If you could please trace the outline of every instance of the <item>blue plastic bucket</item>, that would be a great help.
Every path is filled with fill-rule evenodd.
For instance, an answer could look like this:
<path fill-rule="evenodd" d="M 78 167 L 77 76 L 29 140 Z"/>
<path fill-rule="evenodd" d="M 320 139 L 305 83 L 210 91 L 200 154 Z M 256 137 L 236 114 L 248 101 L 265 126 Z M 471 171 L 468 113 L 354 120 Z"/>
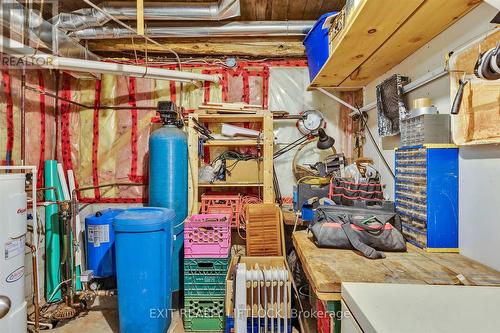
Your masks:
<path fill-rule="evenodd" d="M 323 24 L 327 18 L 337 13 L 338 12 L 330 12 L 325 14 L 324 14 L 319 18 L 306 36 L 303 42 L 304 46 L 305 46 L 308 64 L 310 80 L 312 81 L 329 57 L 328 34 L 329 29 L 327 28 L 323 29 Z"/>
<path fill-rule="evenodd" d="M 92 270 L 95 277 L 101 278 L 112 277 L 116 275 L 115 264 L 115 248 L 114 243 L 115 239 L 114 230 L 112 223 L 114 217 L 124 210 L 120 209 L 106 209 L 87 216 L 85 219 L 85 233 L 86 247 L 87 269 Z"/>
<path fill-rule="evenodd" d="M 173 247 L 173 228 L 175 221 L 175 212 L 170 209 L 150 207 L 126 209 L 114 218 L 113 225 L 115 229 L 116 262 L 117 276 L 119 321 L 121 333 L 135 333 L 139 332 L 160 333 L 166 332 L 171 322 L 171 270 Z"/>

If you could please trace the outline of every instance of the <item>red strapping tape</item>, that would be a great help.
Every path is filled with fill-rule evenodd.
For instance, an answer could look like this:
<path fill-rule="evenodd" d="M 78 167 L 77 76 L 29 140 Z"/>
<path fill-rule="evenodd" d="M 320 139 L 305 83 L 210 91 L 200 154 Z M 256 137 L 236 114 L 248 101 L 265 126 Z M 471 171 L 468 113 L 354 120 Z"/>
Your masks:
<path fill-rule="evenodd" d="M 61 101 L 60 112 L 61 110 L 61 141 L 62 159 L 64 171 L 67 172 L 67 170 L 74 170 L 72 164 L 71 151 L 72 149 L 70 139 L 71 135 L 70 130 L 70 117 L 71 107 L 70 103 L 65 101 Z M 67 74 L 63 74 L 62 93 L 62 97 L 67 100 L 72 100 L 71 87 L 71 77 Z M 78 182 L 75 176 L 75 185 L 78 189 Z M 80 192 L 76 192 L 79 199 L 80 197 Z"/>
<path fill-rule="evenodd" d="M 43 94 L 38 94 L 39 98 L 40 118 L 40 139 L 41 143 L 40 145 L 39 162 L 37 178 L 37 187 L 39 188 L 43 186 L 44 163 L 45 159 L 46 126 L 46 114 L 45 116 L 46 108 L 46 96 Z M 44 78 L 42 70 L 38 70 L 38 85 L 40 90 L 45 92 Z"/>
<path fill-rule="evenodd" d="M 101 96 L 101 80 L 97 80 L 95 84 L 95 98 L 94 102 L 93 125 L 93 131 L 92 154 L 92 164 L 93 186 L 99 186 L 98 161 L 99 134 L 99 115 Z M 100 189 L 95 187 L 94 191 L 94 195 L 96 199 L 100 199 Z"/>
<path fill-rule="evenodd" d="M 249 72 L 247 71 L 242 71 L 243 87 L 243 92 L 242 99 L 244 103 L 250 104 L 250 96 L 249 77 Z"/>
<path fill-rule="evenodd" d="M 7 69 L 2 71 L 3 77 L 4 90 L 6 97 L 6 127 L 7 131 L 6 150 L 6 164 L 13 165 L 13 159 L 12 154 L 14 142 L 14 133 L 13 110 L 13 104 L 11 84 L 11 78 Z"/>
<path fill-rule="evenodd" d="M 170 98 L 173 103 L 176 103 L 176 82 L 174 81 L 170 81 Z"/>
<path fill-rule="evenodd" d="M 138 157 L 138 111 L 136 108 L 136 77 L 129 77 L 129 104 L 132 108 L 130 112 L 131 112 L 132 127 L 131 128 L 131 165 L 129 177 L 129 180 L 135 182 L 142 182 L 144 177 L 137 175 Z"/>

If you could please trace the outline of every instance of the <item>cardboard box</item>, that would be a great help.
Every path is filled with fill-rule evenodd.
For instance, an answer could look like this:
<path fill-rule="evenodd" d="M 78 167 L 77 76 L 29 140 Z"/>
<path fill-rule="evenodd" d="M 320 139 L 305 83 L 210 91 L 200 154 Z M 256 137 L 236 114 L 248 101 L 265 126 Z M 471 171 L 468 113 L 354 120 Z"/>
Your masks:
<path fill-rule="evenodd" d="M 240 182 L 259 183 L 263 182 L 263 167 L 262 162 L 255 159 L 245 161 L 241 161 L 230 159 L 226 159 L 226 182 Z"/>

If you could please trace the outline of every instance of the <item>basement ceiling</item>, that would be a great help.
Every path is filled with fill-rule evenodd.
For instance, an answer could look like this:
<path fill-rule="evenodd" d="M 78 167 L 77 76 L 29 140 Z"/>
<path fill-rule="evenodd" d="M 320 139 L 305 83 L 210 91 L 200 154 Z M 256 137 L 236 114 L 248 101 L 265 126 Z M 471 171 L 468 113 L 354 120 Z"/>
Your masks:
<path fill-rule="evenodd" d="M 315 20 L 322 14 L 327 12 L 340 10 L 345 5 L 345 0 L 240 0 L 241 8 L 241 16 L 235 20 L 246 21 L 266 21 L 289 20 Z M 59 2 L 61 11 L 69 12 L 75 10 L 88 7 L 82 0 L 65 0 Z M 165 3 L 172 2 L 211 2 L 204 0 L 159 0 L 151 1 L 145 0 L 145 6 L 149 2 L 161 2 Z M 106 1 L 110 5 L 119 1 Z M 92 2 L 99 4 L 98 0 Z"/>
<path fill-rule="evenodd" d="M 145 41 L 139 37 L 134 38 L 132 43 L 130 38 L 116 39 L 90 40 L 85 44 L 91 51 L 105 57 L 134 57 L 138 54 L 144 56 L 146 47 L 151 55 L 162 56 L 171 56 L 164 48 L 169 48 L 184 56 L 230 56 L 286 58 L 305 58 L 305 51 L 302 43 L 303 37 L 292 36 L 282 37 L 269 37 L 211 38 L 185 38 L 179 39 L 155 38 L 164 47 L 159 47 Z M 347 0 L 240 0 L 240 6 L 241 16 L 233 19 L 221 21 L 221 23 L 233 21 L 276 21 L 299 20 L 315 20 L 325 13 L 333 11 L 339 11 L 344 5 Z M 89 6 L 81 0 L 65 0 L 59 2 L 59 12 L 69 12 Z M 201 2 L 214 2 L 218 0 L 173 0 L 151 1 L 145 0 L 145 5 L 152 2 L 166 3 L 171 2 L 182 2 L 186 3 Z M 183 21 L 182 24 L 191 24 L 199 26 L 206 23 L 199 21 Z M 160 21 L 147 21 L 148 26 L 161 25 Z M 106 1 L 111 6 L 124 1 Z M 53 13 L 49 13 L 45 10 L 45 18 L 50 18 Z M 180 22 L 171 21 L 166 24 L 176 24 Z M 135 1 L 129 1 L 130 5 L 134 6 Z M 93 3 L 99 4 L 102 2 L 97 0 Z M 134 27 L 135 21 L 129 23 Z"/>

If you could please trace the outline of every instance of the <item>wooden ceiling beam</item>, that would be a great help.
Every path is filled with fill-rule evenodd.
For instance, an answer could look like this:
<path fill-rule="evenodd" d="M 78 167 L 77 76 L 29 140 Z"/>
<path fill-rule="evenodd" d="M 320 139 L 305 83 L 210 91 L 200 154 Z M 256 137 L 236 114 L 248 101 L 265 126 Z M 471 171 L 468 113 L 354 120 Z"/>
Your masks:
<path fill-rule="evenodd" d="M 159 53 L 168 54 L 163 47 L 170 48 L 181 55 L 190 55 L 213 56 L 219 55 L 230 56 L 269 57 L 276 58 L 291 57 L 296 58 L 305 57 L 305 52 L 302 41 L 294 40 L 282 40 L 278 41 L 272 40 L 234 40 L 229 41 L 213 39 L 209 41 L 170 41 L 157 40 L 164 47 L 147 43 L 148 53 L 154 53 L 158 55 Z M 129 39 L 116 39 L 112 40 L 89 41 L 88 46 L 91 51 L 102 53 L 103 52 L 135 52 L 133 51 L 144 52 L 146 45 L 143 41 L 136 40 L 132 44 Z"/>
<path fill-rule="evenodd" d="M 137 18 L 136 16 L 137 26 L 137 34 L 141 36 L 144 36 L 145 29 L 144 26 L 144 1 L 142 0 L 136 0 L 137 10 L 136 8 L 136 12 Z"/>

